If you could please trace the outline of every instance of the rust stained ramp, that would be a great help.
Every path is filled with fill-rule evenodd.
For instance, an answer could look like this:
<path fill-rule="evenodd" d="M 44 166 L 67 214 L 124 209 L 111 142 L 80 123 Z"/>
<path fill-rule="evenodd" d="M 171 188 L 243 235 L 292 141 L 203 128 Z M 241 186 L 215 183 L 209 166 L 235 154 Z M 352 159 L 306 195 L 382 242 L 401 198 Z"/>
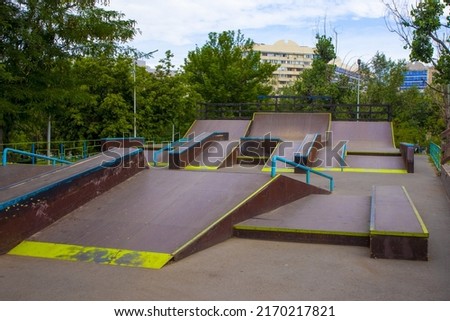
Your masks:
<path fill-rule="evenodd" d="M 253 120 L 248 137 L 263 137 L 269 134 L 273 137 L 282 139 L 284 141 L 302 141 L 307 134 L 317 133 L 325 137 L 326 132 L 330 130 L 331 114 L 325 113 L 254 113 Z"/>
<path fill-rule="evenodd" d="M 29 239 L 10 253 L 18 255 L 35 255 L 50 258 L 152 268 L 160 268 L 172 259 L 178 259 L 222 241 L 232 236 L 232 226 L 240 221 L 312 193 L 326 193 L 328 192 L 282 176 L 272 178 L 263 174 L 242 174 L 210 172 L 171 171 L 162 169 L 141 172 L 108 192 L 96 198 Z M 125 258 L 120 257 L 124 252 Z"/>
<path fill-rule="evenodd" d="M 237 156 L 239 141 L 241 137 L 245 136 L 248 131 L 251 122 L 248 120 L 196 120 L 186 134 L 185 137 L 190 137 L 198 135 L 204 132 L 224 132 L 228 133 L 228 139 L 223 141 L 218 141 L 212 142 L 205 146 L 200 153 L 196 156 L 194 161 L 187 166 L 186 169 L 191 170 L 215 170 L 227 166 L 233 165 Z"/>
<path fill-rule="evenodd" d="M 393 135 L 392 122 L 368 122 L 362 121 L 358 122 L 352 121 L 333 121 L 331 127 L 333 142 L 335 144 L 340 141 L 348 141 L 347 146 L 347 150 L 349 154 L 390 154 L 399 155 L 399 150 L 395 147 Z"/>

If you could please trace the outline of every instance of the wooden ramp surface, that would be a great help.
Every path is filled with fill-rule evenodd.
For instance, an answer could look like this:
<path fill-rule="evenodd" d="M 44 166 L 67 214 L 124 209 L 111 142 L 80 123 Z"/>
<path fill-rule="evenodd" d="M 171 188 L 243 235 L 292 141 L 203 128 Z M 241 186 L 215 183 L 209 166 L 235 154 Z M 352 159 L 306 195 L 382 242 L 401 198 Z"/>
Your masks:
<path fill-rule="evenodd" d="M 75 163 L 71 165 L 57 166 L 50 169 L 46 166 L 41 169 L 37 166 L 29 165 L 24 166 L 31 166 L 23 169 L 29 174 L 23 174 L 16 176 L 15 182 L 13 176 L 17 171 L 19 167 L 15 166 L 6 166 L 2 168 L 3 175 L 8 177 L 9 184 L 5 186 L 0 186 L 0 209 L 9 205 L 9 203 L 14 203 L 17 198 L 22 198 L 42 189 L 46 189 L 50 186 L 65 180 L 72 179 L 78 175 L 83 175 L 88 172 L 99 168 L 119 159 L 125 155 L 132 154 L 140 150 L 133 148 L 116 148 L 111 150 Z"/>
<path fill-rule="evenodd" d="M 188 137 L 192 135 L 196 136 L 204 132 L 225 132 L 229 133 L 229 141 L 238 141 L 241 137 L 245 136 L 251 121 L 245 120 L 195 120 L 191 127 L 187 132 L 184 137 Z"/>
<path fill-rule="evenodd" d="M 63 167 L 67 167 L 67 165 L 59 165 L 55 166 L 49 165 L 42 165 L 20 164 L 9 164 L 6 166 L 0 166 L 0 191 L 4 190 L 12 185 L 32 179 L 43 174 L 55 171 Z"/>
<path fill-rule="evenodd" d="M 325 138 L 326 133 L 330 128 L 330 114 L 322 113 L 255 113 L 248 137 L 263 137 L 269 134 L 272 137 L 281 139 L 284 141 L 302 141 L 307 134 L 316 133 L 320 134 Z"/>
<path fill-rule="evenodd" d="M 399 151 L 394 144 L 392 124 L 389 122 L 366 122 L 362 121 L 358 122 L 352 121 L 333 121 L 331 125 L 331 129 L 334 144 L 340 141 L 348 141 L 347 146 L 347 150 L 349 153 L 374 154 L 399 154 Z"/>
<path fill-rule="evenodd" d="M 94 199 L 30 238 L 17 248 L 12 250 L 11 254 L 28 255 L 32 256 L 36 253 L 51 253 L 55 253 L 56 258 L 73 259 L 88 258 L 97 262 L 107 261 L 118 252 L 130 251 L 137 258 L 127 265 L 160 268 L 179 251 L 234 208 L 272 180 L 268 175 L 176 171 L 157 169 L 141 172 L 107 192 Z M 143 264 L 145 260 L 155 261 Z"/>
<path fill-rule="evenodd" d="M 369 238 L 370 196 L 324 195 L 310 195 L 302 199 L 298 200 L 272 211 L 247 220 L 235 226 L 235 235 L 240 236 L 278 240 L 283 239 L 295 241 L 368 246 Z"/>

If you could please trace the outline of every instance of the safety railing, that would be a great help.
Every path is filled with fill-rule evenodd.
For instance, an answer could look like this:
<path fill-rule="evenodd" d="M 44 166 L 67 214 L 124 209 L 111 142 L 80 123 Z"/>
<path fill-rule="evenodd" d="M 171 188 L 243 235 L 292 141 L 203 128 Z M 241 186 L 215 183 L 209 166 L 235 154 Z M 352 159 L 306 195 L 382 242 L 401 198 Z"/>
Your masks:
<path fill-rule="evenodd" d="M 7 165 L 7 157 L 8 153 L 14 153 L 26 156 L 33 158 L 37 158 L 46 160 L 51 161 L 53 166 L 55 166 L 57 162 L 58 163 L 67 164 L 72 164 L 72 162 L 61 159 L 50 157 L 44 155 L 32 153 L 15 149 L 10 148 L 6 148 L 3 150 L 2 161 L 2 165 L 5 166 Z"/>
<path fill-rule="evenodd" d="M 325 178 L 329 180 L 329 190 L 332 192 L 334 189 L 334 178 L 331 176 L 315 170 L 309 167 L 295 163 L 295 162 L 291 161 L 276 155 L 276 156 L 272 157 L 271 176 L 274 177 L 276 176 L 276 166 L 277 161 L 279 161 L 287 164 L 301 169 L 305 171 L 306 173 L 306 183 L 310 185 L 310 179 L 311 173 L 312 173 Z"/>
<path fill-rule="evenodd" d="M 343 172 L 346 165 L 345 159 L 347 155 L 347 144 L 345 143 L 342 148 L 342 153 L 340 163 L 341 172 Z"/>
<path fill-rule="evenodd" d="M 156 151 L 153 152 L 153 164 L 156 168 L 158 161 L 157 162 L 159 155 L 166 151 L 172 150 L 174 147 L 182 143 L 188 142 L 190 140 L 187 138 L 182 138 L 178 140 L 168 144 L 164 146 L 160 149 Z"/>
<path fill-rule="evenodd" d="M 440 147 L 436 144 L 432 142 L 430 142 L 429 151 L 430 156 L 434 164 L 439 172 L 441 171 L 441 162 L 442 152 Z"/>

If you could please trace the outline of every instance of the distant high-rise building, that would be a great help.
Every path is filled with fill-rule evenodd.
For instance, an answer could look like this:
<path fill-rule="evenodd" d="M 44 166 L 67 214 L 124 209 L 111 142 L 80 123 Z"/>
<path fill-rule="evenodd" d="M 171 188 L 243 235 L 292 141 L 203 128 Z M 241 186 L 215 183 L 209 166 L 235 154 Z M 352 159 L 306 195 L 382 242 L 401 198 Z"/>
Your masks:
<path fill-rule="evenodd" d="M 413 63 L 408 63 L 406 67 L 407 71 L 404 74 L 404 80 L 403 84 L 399 89 L 404 90 L 414 87 L 416 87 L 420 90 L 424 90 L 427 86 L 427 84 L 431 83 L 432 77 L 432 70 L 428 67 L 419 62 L 415 62 Z"/>
<path fill-rule="evenodd" d="M 315 48 L 299 45 L 295 42 L 290 40 L 280 40 L 271 45 L 263 44 L 259 43 L 255 45 L 253 49 L 261 53 L 261 62 L 268 62 L 279 65 L 278 69 L 273 74 L 272 84 L 275 91 L 277 91 L 282 88 L 293 84 L 304 70 L 312 67 L 312 63 L 315 55 Z M 338 58 L 329 63 L 334 63 L 336 66 L 336 75 L 343 75 L 347 76 L 352 80 L 356 80 L 359 76 L 357 71 L 357 67 L 346 65 Z"/>
<path fill-rule="evenodd" d="M 268 62 L 279 65 L 278 69 L 273 74 L 273 86 L 275 90 L 293 84 L 303 70 L 311 67 L 314 56 L 314 48 L 299 45 L 295 42 L 290 40 L 280 40 L 271 45 L 264 44 L 260 43 L 256 44 L 253 49 L 261 53 L 261 62 Z"/>

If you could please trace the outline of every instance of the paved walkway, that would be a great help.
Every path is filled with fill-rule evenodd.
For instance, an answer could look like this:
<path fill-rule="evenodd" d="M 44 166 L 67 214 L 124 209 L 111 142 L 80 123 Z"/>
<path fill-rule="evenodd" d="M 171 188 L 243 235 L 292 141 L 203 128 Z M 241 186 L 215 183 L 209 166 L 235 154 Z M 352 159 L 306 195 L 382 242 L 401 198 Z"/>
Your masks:
<path fill-rule="evenodd" d="M 308 244 L 240 239 L 234 238 L 158 270 L 109 266 L 90 263 L 61 261 L 4 255 L 0 257 L 0 300 L 450 300 L 450 203 L 439 179 L 425 156 L 416 156 L 416 174 L 382 174 L 332 173 L 336 181 L 336 194 L 347 195 L 370 195 L 372 185 L 405 185 L 430 232 L 429 262 L 373 259 L 369 258 L 369 249 L 362 247 Z M 328 181 L 312 176 L 312 182 L 327 188 Z M 298 174 L 297 179 L 305 179 Z"/>

